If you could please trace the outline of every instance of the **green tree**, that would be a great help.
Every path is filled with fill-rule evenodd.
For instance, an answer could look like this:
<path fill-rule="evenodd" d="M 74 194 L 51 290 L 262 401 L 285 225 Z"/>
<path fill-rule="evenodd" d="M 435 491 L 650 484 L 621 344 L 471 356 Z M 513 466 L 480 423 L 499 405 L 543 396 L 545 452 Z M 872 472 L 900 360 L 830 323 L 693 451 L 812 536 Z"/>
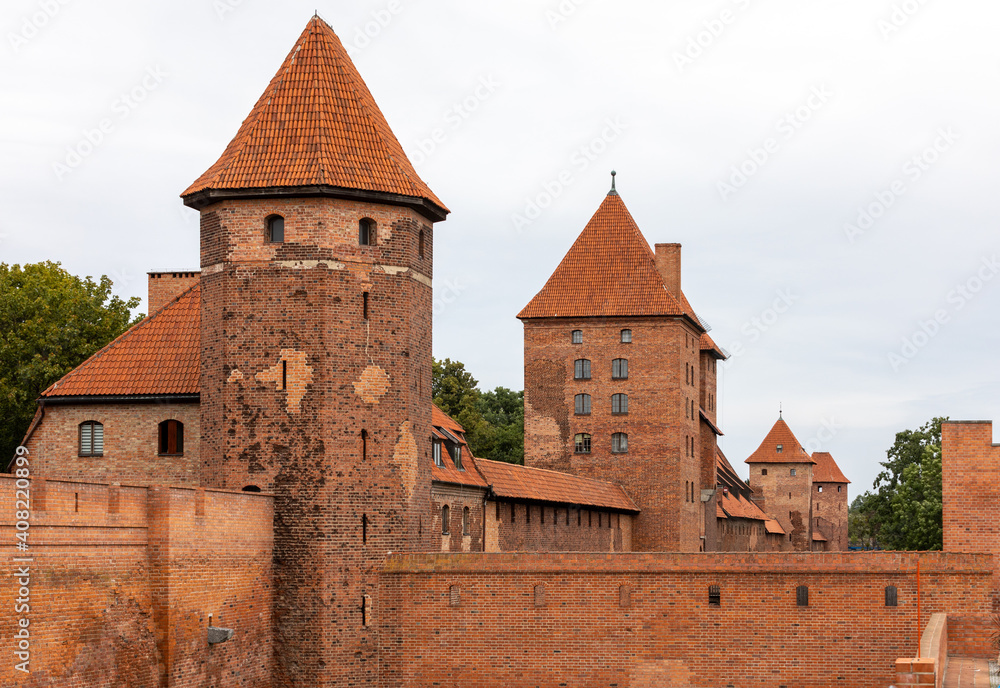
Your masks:
<path fill-rule="evenodd" d="M 449 359 L 435 360 L 433 364 L 432 391 L 434 402 L 465 428 L 467 441 L 474 456 L 486 459 L 516 463 L 523 463 L 523 392 L 518 392 L 502 387 L 484 393 L 479 390 L 478 382 L 465 368 L 463 363 Z"/>
<path fill-rule="evenodd" d="M 868 541 L 890 550 L 939 550 L 943 547 L 941 460 L 941 424 L 948 418 L 935 418 L 916 431 L 908 430 L 897 433 L 895 443 L 887 452 L 887 461 L 882 463 L 883 469 L 876 478 L 872 490 L 855 500 L 851 507 L 856 513 L 853 523 L 849 514 L 852 541 Z"/>
<path fill-rule="evenodd" d="M 40 393 L 140 319 L 142 315 L 131 316 L 140 301 L 137 297 L 125 301 L 111 294 L 112 281 L 105 275 L 97 283 L 89 277 L 82 279 L 68 273 L 58 263 L 44 262 L 19 266 L 0 263 L 0 419 L 0 467 L 6 467 L 32 420 Z"/>

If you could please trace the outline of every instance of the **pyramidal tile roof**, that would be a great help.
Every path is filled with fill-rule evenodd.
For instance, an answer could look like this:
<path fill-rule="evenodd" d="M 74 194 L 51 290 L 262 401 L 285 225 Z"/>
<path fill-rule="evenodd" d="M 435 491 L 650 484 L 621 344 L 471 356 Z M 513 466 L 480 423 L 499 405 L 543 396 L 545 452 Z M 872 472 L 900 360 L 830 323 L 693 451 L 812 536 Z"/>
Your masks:
<path fill-rule="evenodd" d="M 184 395 L 199 394 L 200 348 L 200 285 L 194 285 L 157 311 L 136 324 L 43 392 L 41 398 L 83 396 Z"/>
<path fill-rule="evenodd" d="M 314 16 L 218 161 L 181 194 L 185 198 L 206 190 L 241 190 L 280 187 L 326 186 L 399 195 L 427 200 L 445 214 L 447 209 L 417 174 L 338 37 L 326 22 Z"/>
<path fill-rule="evenodd" d="M 824 482 L 849 484 L 850 482 L 843 473 L 829 452 L 814 452 L 812 457 L 816 462 L 813 473 L 813 482 Z"/>
<path fill-rule="evenodd" d="M 522 319 L 557 317 L 642 316 L 662 315 L 677 316 L 685 315 L 685 308 L 667 290 L 655 264 L 654 254 L 619 195 L 611 192 L 605 199 L 542 289 L 517 316 Z"/>
<path fill-rule="evenodd" d="M 756 451 L 744 461 L 749 464 L 758 463 L 798 463 L 815 464 L 816 462 L 804 449 L 783 419 L 779 418 Z"/>

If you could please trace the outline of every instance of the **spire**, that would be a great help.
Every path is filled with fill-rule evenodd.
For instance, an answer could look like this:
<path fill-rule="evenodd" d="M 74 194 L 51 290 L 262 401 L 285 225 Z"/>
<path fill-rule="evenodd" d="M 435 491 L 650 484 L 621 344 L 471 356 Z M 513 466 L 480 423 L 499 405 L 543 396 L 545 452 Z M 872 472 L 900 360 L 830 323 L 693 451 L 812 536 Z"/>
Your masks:
<path fill-rule="evenodd" d="M 616 190 L 615 178 L 616 176 L 616 171 L 612 169 L 611 173 L 612 179 L 612 184 L 611 189 L 608 193 L 608 196 L 617 196 L 618 194 Z"/>
<path fill-rule="evenodd" d="M 783 420 L 782 404 L 783 403 L 779 402 L 779 420 Z"/>
<path fill-rule="evenodd" d="M 304 193 L 366 199 L 411 206 L 432 219 L 443 219 L 448 210 L 415 171 L 339 38 L 318 13 L 312 17 L 278 71 L 218 161 L 182 194 L 187 205 L 198 208 L 221 199 L 260 194 L 266 188 L 269 195 L 300 195 Z"/>

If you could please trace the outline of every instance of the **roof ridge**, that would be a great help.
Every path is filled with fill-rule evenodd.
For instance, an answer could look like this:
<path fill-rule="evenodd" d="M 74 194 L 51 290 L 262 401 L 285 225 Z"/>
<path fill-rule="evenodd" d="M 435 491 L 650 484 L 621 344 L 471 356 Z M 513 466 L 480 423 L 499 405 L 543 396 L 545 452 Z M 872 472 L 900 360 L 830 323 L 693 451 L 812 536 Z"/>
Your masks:
<path fill-rule="evenodd" d="M 44 397 L 58 386 L 76 377 L 88 365 L 97 360 L 115 346 L 139 332 L 148 326 L 153 320 L 194 290 L 199 289 L 201 285 L 199 281 L 189 287 L 152 313 L 147 315 L 141 320 L 127 329 L 110 342 L 101 348 L 41 392 L 39 396 Z"/>

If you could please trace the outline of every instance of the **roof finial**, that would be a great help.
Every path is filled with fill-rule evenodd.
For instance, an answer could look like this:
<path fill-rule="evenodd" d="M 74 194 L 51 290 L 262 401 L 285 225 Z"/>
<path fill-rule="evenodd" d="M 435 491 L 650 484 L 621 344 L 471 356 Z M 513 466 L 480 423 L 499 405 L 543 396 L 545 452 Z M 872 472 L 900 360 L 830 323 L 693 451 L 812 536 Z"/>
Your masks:
<path fill-rule="evenodd" d="M 779 402 L 779 420 L 780 420 L 784 419 L 782 417 L 783 410 L 782 412 L 782 404 L 783 403 Z"/>
<path fill-rule="evenodd" d="M 611 189 L 608 194 L 610 196 L 614 195 L 618 195 L 616 188 L 615 178 L 616 176 L 616 171 L 612 169 L 611 173 L 612 179 L 612 184 Z"/>

